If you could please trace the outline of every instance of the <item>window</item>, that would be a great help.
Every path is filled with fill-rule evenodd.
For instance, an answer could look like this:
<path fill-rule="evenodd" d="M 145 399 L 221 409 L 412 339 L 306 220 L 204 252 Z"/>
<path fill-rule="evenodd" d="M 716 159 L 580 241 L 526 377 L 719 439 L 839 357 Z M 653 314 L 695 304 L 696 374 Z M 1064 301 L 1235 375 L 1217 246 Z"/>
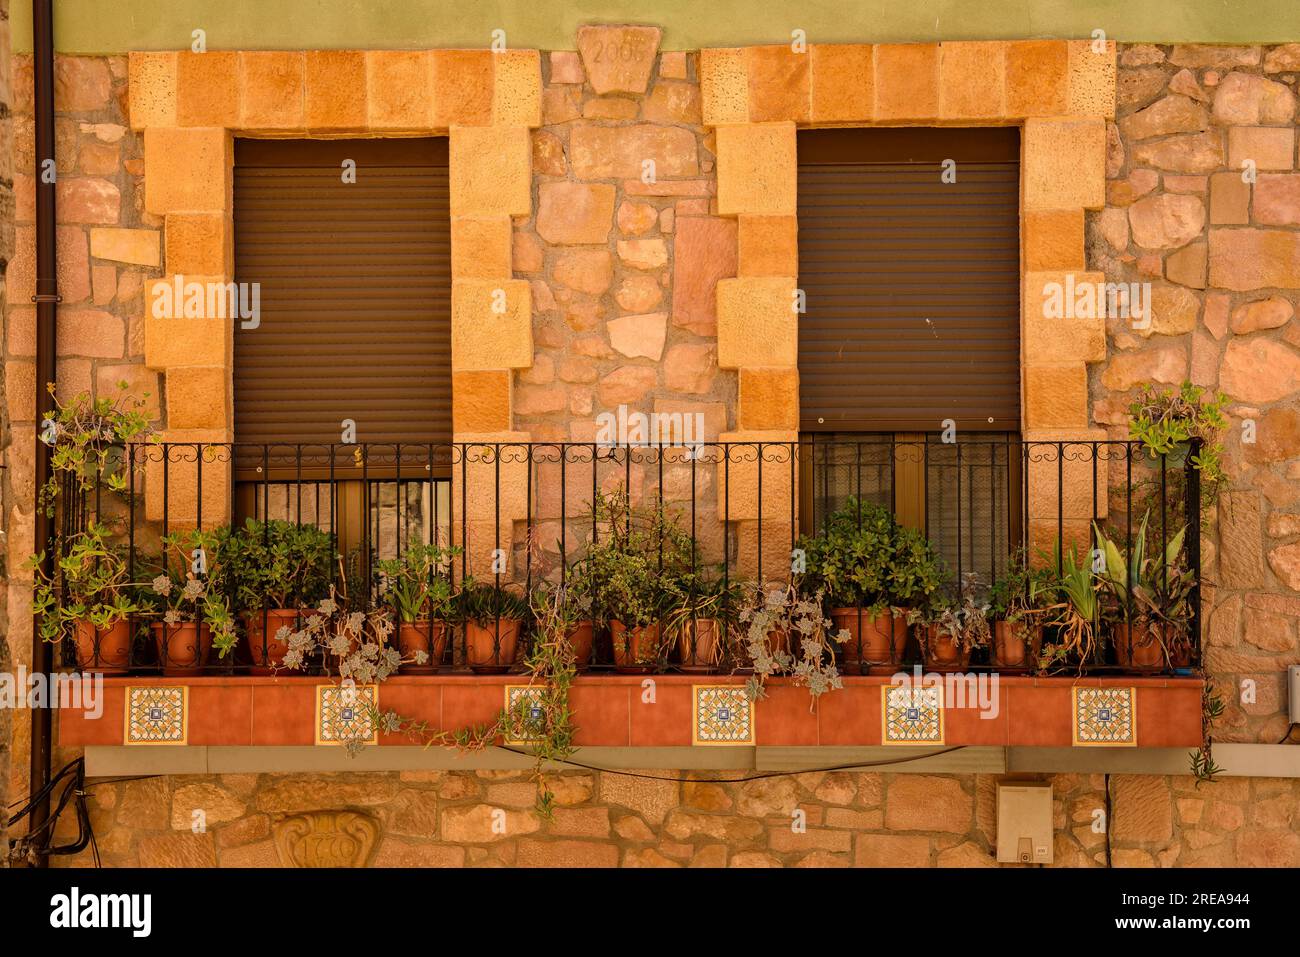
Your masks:
<path fill-rule="evenodd" d="M 450 497 L 445 478 L 449 473 L 451 427 L 450 306 L 450 229 L 447 139 L 443 138 L 371 140 L 236 140 L 234 179 L 235 281 L 259 284 L 260 312 L 257 324 L 236 324 L 234 351 L 235 439 L 239 443 L 237 503 L 242 514 L 302 521 L 336 529 L 346 544 L 367 542 L 373 552 L 388 553 L 414 533 L 426 542 L 446 521 Z M 336 445 L 349 440 L 349 424 L 363 453 Z"/>
<path fill-rule="evenodd" d="M 799 325 L 799 359 L 804 471 L 804 527 L 810 532 L 851 494 L 892 507 L 902 521 L 924 529 L 953 569 L 993 574 L 1006 555 L 1019 511 L 1017 484 L 1020 381 L 1018 203 L 1018 129 L 857 129 L 799 132 L 799 279 L 808 305 Z"/>

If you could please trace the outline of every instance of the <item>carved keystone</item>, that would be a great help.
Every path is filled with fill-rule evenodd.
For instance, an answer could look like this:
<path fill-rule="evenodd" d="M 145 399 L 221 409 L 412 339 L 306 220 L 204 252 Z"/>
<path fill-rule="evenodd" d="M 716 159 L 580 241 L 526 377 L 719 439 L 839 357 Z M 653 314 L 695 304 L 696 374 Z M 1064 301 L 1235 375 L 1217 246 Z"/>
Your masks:
<path fill-rule="evenodd" d="M 663 31 L 656 27 L 628 26 L 584 26 L 578 30 L 578 47 L 590 82 L 596 94 L 616 92 L 645 94 L 650 74 Z"/>
<path fill-rule="evenodd" d="M 274 825 L 274 839 L 281 866 L 295 868 L 332 868 L 365 867 L 379 835 L 379 824 L 374 818 L 353 811 L 314 811 L 288 817 Z"/>

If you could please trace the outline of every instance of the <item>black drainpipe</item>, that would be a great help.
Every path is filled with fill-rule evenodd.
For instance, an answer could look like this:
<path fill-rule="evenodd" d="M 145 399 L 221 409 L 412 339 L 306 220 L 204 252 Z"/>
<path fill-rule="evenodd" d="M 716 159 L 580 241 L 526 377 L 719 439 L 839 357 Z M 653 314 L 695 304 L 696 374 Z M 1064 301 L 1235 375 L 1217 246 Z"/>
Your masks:
<path fill-rule="evenodd" d="M 56 320 L 58 297 L 56 268 L 54 69 L 52 0 L 32 0 L 33 22 L 34 120 L 36 169 L 35 204 L 36 277 L 35 281 L 36 325 L 35 485 L 38 495 L 51 474 L 49 447 L 40 438 L 43 418 L 49 410 L 49 395 L 46 384 L 56 382 Z M 34 795 L 45 787 L 51 779 L 52 713 L 50 708 L 31 709 L 30 791 Z M 35 503 L 35 547 L 45 552 L 44 572 L 50 575 L 54 566 L 51 544 L 53 520 Z M 53 669 L 53 646 L 42 639 L 35 623 L 32 648 L 33 673 L 49 674 Z M 47 794 L 33 808 L 30 824 L 33 834 L 41 831 L 49 817 L 50 800 Z M 37 867 L 48 867 L 48 855 L 42 851 L 34 862 Z M 48 848 L 50 834 L 36 843 L 39 848 Z"/>

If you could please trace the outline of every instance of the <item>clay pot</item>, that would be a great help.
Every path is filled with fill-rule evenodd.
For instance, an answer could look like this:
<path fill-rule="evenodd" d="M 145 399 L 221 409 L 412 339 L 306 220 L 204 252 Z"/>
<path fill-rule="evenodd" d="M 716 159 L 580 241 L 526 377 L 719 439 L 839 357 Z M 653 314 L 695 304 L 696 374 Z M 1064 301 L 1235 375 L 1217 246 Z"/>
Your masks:
<path fill-rule="evenodd" d="M 661 639 L 661 625 L 657 623 L 636 627 L 627 627 L 619 620 L 610 620 L 615 669 L 623 673 L 648 673 L 656 671 L 659 663 L 662 646 Z"/>
<path fill-rule="evenodd" d="M 710 672 L 716 668 L 721 658 L 722 650 L 721 636 L 723 631 L 720 621 L 713 618 L 697 618 L 687 620 L 678 635 L 677 640 L 682 672 Z"/>
<path fill-rule="evenodd" d="M 854 607 L 843 607 L 830 610 L 831 626 L 837 633 L 841 628 L 849 632 L 849 639 L 841 647 L 847 671 L 860 670 L 866 665 L 866 673 L 878 675 L 894 673 L 901 666 L 907 638 L 907 625 L 905 617 L 887 612 L 875 617 Z"/>
<path fill-rule="evenodd" d="M 186 622 L 174 624 L 155 622 L 151 626 L 163 674 L 169 676 L 187 676 L 201 674 L 209 659 L 212 643 L 211 627 L 205 623 Z"/>
<path fill-rule="evenodd" d="M 277 637 L 282 627 L 287 627 L 292 631 L 299 629 L 299 612 L 293 609 L 269 609 L 264 612 L 256 612 L 243 617 L 247 646 L 252 662 L 250 673 L 260 675 L 269 675 L 282 666 L 284 657 L 289 649 L 288 641 Z M 263 630 L 264 614 L 266 629 L 265 641 L 263 639 Z"/>
<path fill-rule="evenodd" d="M 466 651 L 466 662 L 472 671 L 483 674 L 497 674 L 507 672 L 514 664 L 518 648 L 519 634 L 523 622 L 519 619 L 501 618 L 495 622 L 484 625 L 469 621 L 465 627 Z"/>
<path fill-rule="evenodd" d="M 413 622 L 400 622 L 397 631 L 397 647 L 403 659 L 414 659 L 418 652 L 426 653 L 427 659 L 424 664 L 418 664 L 413 661 L 403 663 L 398 670 L 403 674 L 436 674 L 439 670 L 446 648 L 448 633 L 447 623 L 439 621 L 435 622 L 426 619 Z"/>
<path fill-rule="evenodd" d="M 1115 648 L 1117 663 L 1123 668 L 1139 671 L 1163 671 L 1166 664 L 1164 651 L 1159 641 L 1149 633 L 1148 622 L 1144 619 L 1135 619 L 1131 624 L 1123 622 L 1113 624 L 1111 628 L 1111 639 Z"/>
<path fill-rule="evenodd" d="M 1042 645 L 1043 630 L 1041 625 L 1027 625 L 1021 621 L 1014 622 L 999 620 L 994 623 L 993 667 L 999 671 L 1009 673 L 1023 673 L 1036 669 Z"/>
<path fill-rule="evenodd" d="M 130 657 L 132 630 L 128 621 L 124 620 L 115 623 L 106 629 L 97 629 L 90 621 L 79 621 L 75 623 L 74 634 L 77 667 L 80 671 L 110 675 L 127 674 Z"/>
<path fill-rule="evenodd" d="M 965 670 L 969 662 L 970 653 L 968 649 L 960 649 L 951 635 L 940 629 L 938 625 L 931 624 L 926 626 L 927 639 L 925 643 L 925 663 L 927 670 L 939 672 L 949 672 Z"/>
<path fill-rule="evenodd" d="M 581 620 L 573 624 L 568 631 L 566 637 L 574 656 L 576 671 L 583 672 L 589 668 L 594 644 L 594 626 L 592 620 Z"/>

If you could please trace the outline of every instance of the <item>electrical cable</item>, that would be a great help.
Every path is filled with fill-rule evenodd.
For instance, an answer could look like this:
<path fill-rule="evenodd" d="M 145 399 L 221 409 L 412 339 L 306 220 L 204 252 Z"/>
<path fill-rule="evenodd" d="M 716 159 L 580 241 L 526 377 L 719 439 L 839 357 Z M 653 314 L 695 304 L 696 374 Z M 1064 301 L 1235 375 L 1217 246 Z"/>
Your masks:
<path fill-rule="evenodd" d="M 1286 732 L 1278 743 L 1280 745 L 1288 743 L 1292 733 L 1296 727 L 1296 723 L 1291 723 L 1288 727 Z"/>
<path fill-rule="evenodd" d="M 965 749 L 968 746 L 954 746 L 920 755 L 915 755 L 871 762 L 857 762 L 849 764 L 808 768 L 795 770 L 763 772 L 736 778 L 719 779 L 719 783 L 738 783 L 804 774 L 838 772 L 904 764 Z M 695 783 L 702 779 L 689 777 L 660 776 L 588 764 L 568 759 L 554 759 L 554 763 L 596 772 L 650 780 L 665 781 L 675 783 Z M 497 749 L 524 756 L 535 757 L 532 753 L 522 749 L 501 745 Z"/>

